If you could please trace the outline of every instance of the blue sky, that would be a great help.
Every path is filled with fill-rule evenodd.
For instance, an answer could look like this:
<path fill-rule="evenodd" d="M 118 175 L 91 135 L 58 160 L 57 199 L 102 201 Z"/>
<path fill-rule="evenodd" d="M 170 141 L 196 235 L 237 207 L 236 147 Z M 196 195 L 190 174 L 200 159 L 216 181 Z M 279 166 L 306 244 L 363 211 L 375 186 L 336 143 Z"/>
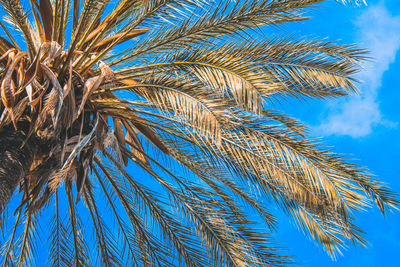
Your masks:
<path fill-rule="evenodd" d="M 335 151 L 355 159 L 355 163 L 367 166 L 372 173 L 389 184 L 395 192 L 400 192 L 400 166 L 399 161 L 400 141 L 400 106 L 398 102 L 400 98 L 400 86 L 398 82 L 400 75 L 400 9 L 399 0 L 368 0 L 368 6 L 357 7 L 353 6 L 344 7 L 332 1 L 321 4 L 309 13 L 313 18 L 308 21 L 286 26 L 283 31 L 311 37 L 325 37 L 331 40 L 339 40 L 339 43 L 358 43 L 360 47 L 367 48 L 374 59 L 363 67 L 357 78 L 364 82 L 358 85 L 361 94 L 326 102 L 322 101 L 310 101 L 300 104 L 294 100 L 281 106 L 283 110 L 307 123 L 311 128 L 313 137 L 322 137 L 327 145 L 334 147 Z M 382 217 L 377 209 L 373 208 L 364 213 L 359 214 L 359 224 L 367 233 L 369 248 L 351 246 L 343 252 L 343 256 L 334 261 L 296 228 L 295 224 L 282 217 L 277 236 L 289 249 L 289 253 L 303 266 L 398 266 L 397 254 L 400 249 L 400 211 Z"/>

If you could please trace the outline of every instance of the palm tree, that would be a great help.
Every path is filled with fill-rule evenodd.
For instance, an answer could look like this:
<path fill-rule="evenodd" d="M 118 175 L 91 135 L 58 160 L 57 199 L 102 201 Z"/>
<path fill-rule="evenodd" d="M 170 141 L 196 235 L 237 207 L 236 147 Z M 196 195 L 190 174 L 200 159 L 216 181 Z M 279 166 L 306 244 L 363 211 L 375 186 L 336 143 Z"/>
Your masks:
<path fill-rule="evenodd" d="M 349 162 L 307 137 L 307 129 L 302 123 L 273 109 L 273 103 L 287 97 L 320 98 L 342 96 L 355 91 L 354 76 L 365 57 L 365 52 L 352 45 L 339 45 L 329 41 L 296 39 L 292 36 L 261 37 L 256 28 L 306 19 L 304 13 L 308 7 L 324 0 L 260 0 L 246 1 L 162 0 L 89 0 L 30 0 L 31 7 L 23 7 L 20 0 L 0 0 L 7 15 L 4 23 L 0 22 L 4 35 L 0 40 L 0 79 L 1 83 L 0 122 L 0 207 L 3 212 L 1 224 L 4 238 L 2 253 L 3 266 L 16 265 L 34 266 L 38 241 L 48 239 L 48 264 L 59 266 L 79 266 L 95 264 L 99 260 L 103 266 L 179 266 L 281 266 L 292 262 L 270 236 L 278 222 L 268 209 L 277 205 L 333 257 L 348 242 L 366 244 L 361 231 L 355 224 L 353 212 L 364 209 L 372 200 L 383 212 L 398 205 L 397 199 L 387 186 L 371 177 L 366 170 Z M 37 228 L 47 222 L 51 222 L 51 230 L 44 234 Z"/>

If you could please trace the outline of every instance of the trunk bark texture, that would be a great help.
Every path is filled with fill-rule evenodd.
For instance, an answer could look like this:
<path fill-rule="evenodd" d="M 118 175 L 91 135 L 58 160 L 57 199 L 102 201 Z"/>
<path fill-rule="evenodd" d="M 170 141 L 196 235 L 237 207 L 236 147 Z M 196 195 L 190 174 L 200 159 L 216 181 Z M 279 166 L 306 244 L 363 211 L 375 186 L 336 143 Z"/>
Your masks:
<path fill-rule="evenodd" d="M 13 129 L 8 129 L 0 132 L 0 212 L 2 212 L 9 201 L 16 187 L 25 174 L 28 170 L 34 158 L 34 153 L 33 146 L 29 142 L 22 147 L 22 145 L 26 138 L 24 134 Z"/>

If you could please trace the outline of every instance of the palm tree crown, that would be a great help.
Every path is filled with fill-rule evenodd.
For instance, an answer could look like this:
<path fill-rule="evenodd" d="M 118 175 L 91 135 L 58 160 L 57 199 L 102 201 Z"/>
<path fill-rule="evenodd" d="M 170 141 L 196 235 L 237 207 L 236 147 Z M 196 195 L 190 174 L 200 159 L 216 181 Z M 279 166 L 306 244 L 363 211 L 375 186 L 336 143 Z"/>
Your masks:
<path fill-rule="evenodd" d="M 277 221 L 267 208 L 274 203 L 297 222 L 300 227 L 333 256 L 349 242 L 365 244 L 362 232 L 354 223 L 353 212 L 367 207 L 372 199 L 383 213 L 389 208 L 397 206 L 398 202 L 387 186 L 371 177 L 366 170 L 350 163 L 306 137 L 307 129 L 302 123 L 273 109 L 273 102 L 286 97 L 323 98 L 342 96 L 356 90 L 353 78 L 365 56 L 365 52 L 351 45 L 339 45 L 325 40 L 306 40 L 289 36 L 262 36 L 256 31 L 258 27 L 303 20 L 306 8 L 324 0 L 267 0 L 219 1 L 197 0 L 29 0 L 30 6 L 22 6 L 21 0 L 0 0 L 7 17 L 0 25 L 4 33 L 0 40 L 0 80 L 1 84 L 0 119 L 0 197 L 3 212 L 2 225 L 12 221 L 12 227 L 3 230 L 6 240 L 2 249 L 3 265 L 33 266 L 38 239 L 38 226 L 50 218 L 51 229 L 48 233 L 49 242 L 48 262 L 53 266 L 95 265 L 98 260 L 105 266 L 257 266 L 284 265 L 292 262 L 270 238 Z M 6 217 L 6 204 L 17 186 L 14 198 L 19 200 L 11 218 Z M 16 29 L 24 38 L 16 37 Z"/>

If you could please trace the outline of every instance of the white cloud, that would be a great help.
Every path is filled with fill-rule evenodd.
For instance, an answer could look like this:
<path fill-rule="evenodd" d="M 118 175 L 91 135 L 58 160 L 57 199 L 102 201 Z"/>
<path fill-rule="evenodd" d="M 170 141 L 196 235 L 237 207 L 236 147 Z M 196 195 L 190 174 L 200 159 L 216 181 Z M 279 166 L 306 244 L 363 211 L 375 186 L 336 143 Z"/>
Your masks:
<path fill-rule="evenodd" d="M 359 41 L 361 47 L 365 47 L 370 51 L 374 61 L 367 64 L 357 77 L 362 81 L 360 88 L 361 94 L 347 98 L 347 100 L 341 100 L 329 105 L 329 114 L 319 126 L 315 127 L 315 131 L 324 135 L 348 135 L 354 137 L 358 137 L 365 136 L 371 133 L 373 126 L 380 125 L 393 126 L 394 124 L 384 120 L 379 108 L 378 91 L 382 84 L 382 78 L 384 73 L 389 69 L 390 65 L 395 61 L 397 52 L 400 50 L 400 16 L 392 16 L 382 2 L 377 5 L 367 8 L 356 21 L 355 24 L 358 30 L 357 34 Z"/>

